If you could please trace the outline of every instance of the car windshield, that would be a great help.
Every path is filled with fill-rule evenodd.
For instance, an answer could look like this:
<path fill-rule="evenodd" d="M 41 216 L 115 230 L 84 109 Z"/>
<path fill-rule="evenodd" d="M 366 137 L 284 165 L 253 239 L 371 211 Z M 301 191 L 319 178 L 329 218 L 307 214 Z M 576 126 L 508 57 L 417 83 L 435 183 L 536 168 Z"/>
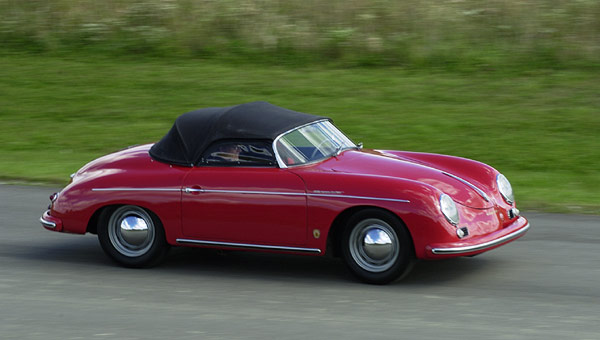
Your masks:
<path fill-rule="evenodd" d="M 275 147 L 277 151 L 279 160 L 286 166 L 290 166 L 299 165 L 316 162 L 338 154 L 344 150 L 350 148 L 356 148 L 356 145 L 349 139 L 330 122 L 323 120 L 302 127 L 291 131 L 283 135 L 276 139 Z"/>

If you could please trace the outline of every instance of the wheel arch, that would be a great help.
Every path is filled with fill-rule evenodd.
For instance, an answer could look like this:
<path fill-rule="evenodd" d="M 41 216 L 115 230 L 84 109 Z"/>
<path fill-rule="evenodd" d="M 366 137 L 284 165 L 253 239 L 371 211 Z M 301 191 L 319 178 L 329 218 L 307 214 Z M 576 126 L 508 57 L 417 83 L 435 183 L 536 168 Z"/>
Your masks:
<path fill-rule="evenodd" d="M 415 254 L 414 242 L 412 234 L 403 219 L 391 210 L 377 206 L 369 205 L 361 205 L 348 208 L 339 213 L 332 223 L 328 234 L 327 247 L 327 253 L 331 254 L 335 257 L 341 257 L 342 237 L 348 221 L 352 216 L 361 211 L 370 209 L 374 209 L 386 212 L 397 218 L 401 225 L 406 231 L 409 236 L 411 245 L 411 255 L 414 256 Z"/>
<path fill-rule="evenodd" d="M 97 231 L 98 224 L 103 217 L 103 213 L 106 211 L 113 210 L 119 207 L 127 205 L 133 205 L 142 208 L 148 212 L 151 216 L 155 218 L 160 222 L 160 226 L 164 229 L 164 225 L 161 218 L 151 209 L 146 206 L 137 204 L 117 203 L 111 203 L 98 207 L 94 212 L 88 221 L 86 229 L 86 232 L 97 235 L 98 229 Z"/>
<path fill-rule="evenodd" d="M 108 209 L 115 208 L 116 208 L 122 205 L 120 204 L 108 204 L 110 205 L 105 205 L 100 207 L 96 209 L 88 221 L 86 229 L 87 234 L 88 233 L 95 234 L 97 235 L 97 231 L 98 231 L 97 227 L 103 212 Z"/>

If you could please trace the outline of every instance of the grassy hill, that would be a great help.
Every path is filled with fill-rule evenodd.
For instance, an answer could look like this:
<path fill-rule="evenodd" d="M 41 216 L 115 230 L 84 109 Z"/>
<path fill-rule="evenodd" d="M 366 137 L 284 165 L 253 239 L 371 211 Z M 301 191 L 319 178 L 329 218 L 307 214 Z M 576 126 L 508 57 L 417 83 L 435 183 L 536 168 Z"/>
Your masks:
<path fill-rule="evenodd" d="M 74 51 L 87 51 L 94 54 L 160 56 L 223 59 L 245 62 L 250 61 L 266 64 L 295 65 L 334 63 L 350 66 L 364 66 L 375 65 L 470 70 L 552 68 L 598 68 L 600 63 L 600 2 L 595 0 L 486 0 L 316 0 L 298 1 L 276 0 L 228 0 L 208 1 L 186 0 L 36 0 L 22 1 L 0 0 L 0 48 L 50 53 L 70 53 Z"/>
<path fill-rule="evenodd" d="M 477 159 L 497 167 L 513 182 L 521 208 L 600 214 L 600 23 L 600 1 L 592 0 L 404 0 L 227 0 L 209 1 L 187 0 L 0 0 L 0 179 L 62 183 L 86 161 L 126 146 L 156 141 L 167 131 L 176 116 L 192 109 L 262 100 L 300 111 L 328 115 L 354 140 L 364 142 L 366 147 L 443 153 Z"/>
<path fill-rule="evenodd" d="M 6 180 L 17 180 L 65 183 L 69 175 L 91 159 L 130 145 L 156 141 L 169 129 L 175 117 L 184 112 L 207 106 L 223 106 L 257 100 L 264 100 L 290 109 L 329 116 L 356 142 L 363 141 L 366 148 L 385 148 L 450 154 L 481 160 L 499 169 L 512 181 L 520 208 L 556 211 L 600 213 L 600 78 L 598 73 L 580 70 L 513 72 L 455 72 L 388 67 L 382 68 L 353 68 L 314 66 L 290 67 L 231 63 L 201 59 L 109 57 L 78 54 L 68 57 L 5 52 L 0 55 L 0 176 Z"/>

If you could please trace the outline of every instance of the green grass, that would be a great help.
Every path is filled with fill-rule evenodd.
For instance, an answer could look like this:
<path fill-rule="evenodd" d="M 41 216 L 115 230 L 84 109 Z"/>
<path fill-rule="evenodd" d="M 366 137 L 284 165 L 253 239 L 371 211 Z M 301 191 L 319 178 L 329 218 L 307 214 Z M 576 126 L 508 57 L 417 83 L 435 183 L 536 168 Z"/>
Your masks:
<path fill-rule="evenodd" d="M 378 65 L 423 68 L 435 67 L 447 69 L 532 68 L 597 68 L 600 61 L 600 1 L 594 0 L 402 0 L 311 0 L 299 1 L 277 0 L 47 0 L 0 0 L 0 48 L 51 53 L 70 53 L 75 50 L 112 55 L 132 55 L 195 57 L 244 61 L 251 60 L 265 64 L 302 65 L 332 62 L 355 66 Z"/>
<path fill-rule="evenodd" d="M 295 68 L 229 64 L 215 61 L 171 59 L 115 59 L 85 55 L 68 58 L 3 53 L 0 57 L 0 176 L 6 180 L 24 180 L 59 184 L 67 181 L 69 175 L 88 161 L 106 153 L 131 145 L 156 141 L 166 133 L 176 116 L 184 112 L 207 106 L 225 106 L 257 100 L 265 100 L 277 105 L 300 111 L 330 116 L 354 141 L 363 141 L 366 148 L 384 148 L 450 154 L 480 160 L 501 170 L 512 181 L 520 208 L 567 212 L 600 213 L 600 74 L 576 70 L 519 72 L 494 72 L 464 73 L 386 68 L 339 68 L 309 67 Z"/>

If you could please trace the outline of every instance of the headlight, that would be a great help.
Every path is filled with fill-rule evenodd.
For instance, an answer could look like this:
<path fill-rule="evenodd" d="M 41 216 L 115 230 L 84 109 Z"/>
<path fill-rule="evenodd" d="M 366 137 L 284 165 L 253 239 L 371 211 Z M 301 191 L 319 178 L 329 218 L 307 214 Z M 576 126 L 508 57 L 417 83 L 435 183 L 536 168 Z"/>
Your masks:
<path fill-rule="evenodd" d="M 499 190 L 505 201 L 509 204 L 511 204 L 515 201 L 513 191 L 510 183 L 504 175 L 498 173 L 497 178 L 497 183 Z"/>
<path fill-rule="evenodd" d="M 441 211 L 447 220 L 453 225 L 457 225 L 459 221 L 459 215 L 458 210 L 455 203 L 449 195 L 443 193 L 440 197 L 440 207 Z"/>

